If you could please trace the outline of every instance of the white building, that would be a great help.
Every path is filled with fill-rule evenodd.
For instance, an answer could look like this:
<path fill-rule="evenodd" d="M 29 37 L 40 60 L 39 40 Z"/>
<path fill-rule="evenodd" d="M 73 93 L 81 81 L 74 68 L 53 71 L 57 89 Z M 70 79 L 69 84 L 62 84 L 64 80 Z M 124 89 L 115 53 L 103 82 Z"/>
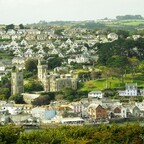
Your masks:
<path fill-rule="evenodd" d="M 4 72 L 6 69 L 6 67 L 4 66 L 0 66 L 0 71 Z"/>
<path fill-rule="evenodd" d="M 136 106 L 142 111 L 144 111 L 144 101 L 140 102 L 136 102 L 135 105 Z"/>
<path fill-rule="evenodd" d="M 88 98 L 103 98 L 103 94 L 102 91 L 92 91 L 88 93 Z"/>
<path fill-rule="evenodd" d="M 37 118 L 44 119 L 42 120 L 50 119 L 56 116 L 56 111 L 54 110 L 48 110 L 47 108 L 41 107 L 36 107 L 32 109 L 32 116 Z"/>
<path fill-rule="evenodd" d="M 136 96 L 138 95 L 137 92 L 138 94 L 137 90 L 138 92 L 137 87 L 137 83 L 134 84 L 134 83 L 127 84 L 126 82 L 125 87 L 126 89 L 122 91 L 118 91 L 120 97 L 121 96 Z"/>
<path fill-rule="evenodd" d="M 68 64 L 72 63 L 70 62 L 79 63 L 88 63 L 89 62 L 89 58 L 87 56 L 80 54 L 78 54 L 78 55 L 70 57 L 68 60 Z"/>

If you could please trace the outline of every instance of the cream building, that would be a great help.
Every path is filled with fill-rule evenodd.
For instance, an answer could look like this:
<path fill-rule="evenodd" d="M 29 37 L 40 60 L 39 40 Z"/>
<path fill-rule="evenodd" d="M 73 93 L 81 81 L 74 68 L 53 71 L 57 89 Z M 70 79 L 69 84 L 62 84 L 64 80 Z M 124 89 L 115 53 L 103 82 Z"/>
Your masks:
<path fill-rule="evenodd" d="M 45 92 L 46 91 L 54 92 L 63 90 L 64 88 L 68 88 L 77 89 L 77 79 L 72 77 L 72 76 L 67 74 L 61 75 L 55 73 L 53 74 L 48 74 L 48 70 L 46 64 L 45 64 L 41 61 L 39 60 L 37 68 L 38 68 L 38 76 L 39 82 L 40 80 L 43 84 Z"/>
<path fill-rule="evenodd" d="M 15 71 L 16 72 L 12 72 L 11 75 L 11 93 L 12 95 L 19 94 L 23 93 L 24 92 L 23 79 L 23 72 Z"/>

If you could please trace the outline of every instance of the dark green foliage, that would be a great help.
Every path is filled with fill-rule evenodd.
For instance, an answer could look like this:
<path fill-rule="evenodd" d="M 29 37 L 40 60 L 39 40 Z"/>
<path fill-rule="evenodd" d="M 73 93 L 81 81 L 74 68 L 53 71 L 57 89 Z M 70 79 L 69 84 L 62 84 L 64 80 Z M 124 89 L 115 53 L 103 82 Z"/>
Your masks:
<path fill-rule="evenodd" d="M 0 100 L 8 100 L 10 96 L 10 89 L 8 88 L 0 87 Z"/>
<path fill-rule="evenodd" d="M 13 95 L 9 97 L 9 100 L 14 100 L 16 104 L 24 104 L 25 103 L 22 95 L 16 94 L 18 95 Z"/>
<path fill-rule="evenodd" d="M 34 73 L 29 71 L 24 70 L 23 72 L 23 76 L 25 79 L 30 78 L 34 76 Z"/>
<path fill-rule="evenodd" d="M 23 24 L 20 24 L 19 27 L 20 29 L 24 29 L 25 28 Z"/>
<path fill-rule="evenodd" d="M 58 35 L 62 35 L 62 32 L 65 30 L 61 28 L 62 29 L 59 29 L 55 30 L 55 34 Z"/>
<path fill-rule="evenodd" d="M 126 66 L 127 64 L 128 66 L 128 60 L 126 56 L 122 56 L 114 55 L 116 56 L 112 56 L 108 61 L 109 68 L 110 67 L 114 67 L 121 68 Z"/>
<path fill-rule="evenodd" d="M 57 56 L 55 56 L 48 59 L 48 68 L 51 69 L 55 69 L 53 68 L 57 67 L 61 66 L 63 60 L 64 59 Z"/>
<path fill-rule="evenodd" d="M 84 64 L 80 63 L 76 63 L 72 62 L 69 64 L 72 65 L 73 70 L 74 69 L 81 69 L 82 68 Z"/>
<path fill-rule="evenodd" d="M 15 27 L 15 25 L 14 24 L 10 24 L 6 26 L 6 31 L 9 29 L 14 29 Z"/>
<path fill-rule="evenodd" d="M 14 128 L 14 127 L 9 125 L 9 126 L 0 127 L 0 144 L 16 144 L 18 140 L 20 137 L 20 135 L 23 130 L 24 129 L 18 128 Z"/>
<path fill-rule="evenodd" d="M 10 39 L 0 39 L 0 42 L 10 42 L 12 40 Z M 2 57 L 5 57 L 1 55 L 0 54 L 0 59 L 2 59 Z M 0 52 L 2 52 L 1 50 Z"/>
<path fill-rule="evenodd" d="M 30 72 L 35 72 L 36 74 L 38 61 L 35 59 L 30 59 L 26 61 L 25 64 L 25 69 Z"/>
<path fill-rule="evenodd" d="M 41 96 L 37 98 L 32 101 L 32 104 L 36 106 L 47 105 L 51 103 L 49 102 L 55 99 L 55 93 L 51 92 L 44 92 L 40 94 L 42 95 Z"/>
<path fill-rule="evenodd" d="M 140 15 L 126 15 L 122 16 L 116 16 L 116 19 L 119 20 L 128 20 L 132 19 L 137 20 L 142 19 L 144 18 Z"/>
<path fill-rule="evenodd" d="M 127 124 L 122 126 L 114 124 L 110 126 L 106 125 L 94 126 L 95 125 L 75 126 L 59 126 L 55 128 L 50 128 L 42 130 L 29 132 L 22 132 L 22 129 L 17 129 L 9 126 L 0 128 L 0 142 L 3 144 L 141 144 L 143 143 L 144 135 L 144 127 L 139 125 L 140 124 L 134 123 L 136 124 Z"/>
<path fill-rule="evenodd" d="M 35 81 L 31 81 L 27 83 L 24 85 L 24 91 L 27 92 L 38 91 L 42 91 L 43 89 L 43 87 L 39 82 Z"/>
<path fill-rule="evenodd" d="M 80 100 L 82 98 L 87 96 L 88 92 L 86 91 L 81 91 L 77 90 L 77 91 L 70 88 L 65 88 L 62 92 L 61 90 L 61 94 L 64 96 L 63 99 L 70 101 L 70 102 Z"/>
<path fill-rule="evenodd" d="M 122 37 L 127 37 L 125 33 L 123 33 L 121 34 L 122 38 L 120 38 L 116 41 L 110 43 L 98 44 L 97 43 L 98 50 L 97 54 L 99 55 L 98 63 L 101 65 L 110 66 L 112 65 L 113 67 L 117 66 L 118 67 L 123 66 L 123 64 L 128 64 L 128 58 L 136 57 L 139 60 L 143 60 L 144 56 L 144 52 L 143 48 L 144 40 L 143 38 L 140 38 L 134 41 L 135 40 L 129 39 L 125 39 Z"/>
<path fill-rule="evenodd" d="M 64 98 L 65 100 L 72 101 L 75 99 L 76 99 L 77 96 L 76 91 L 75 91 L 70 88 L 66 88 L 63 90 Z"/>
<path fill-rule="evenodd" d="M 104 92 L 104 97 L 111 97 L 116 95 L 116 90 L 112 89 L 106 89 L 102 92 Z"/>
<path fill-rule="evenodd" d="M 10 77 L 10 73 L 8 73 L 8 74 L 2 77 L 0 83 L 0 99 L 3 100 L 8 100 L 9 96 L 10 98 L 11 92 L 11 86 Z"/>

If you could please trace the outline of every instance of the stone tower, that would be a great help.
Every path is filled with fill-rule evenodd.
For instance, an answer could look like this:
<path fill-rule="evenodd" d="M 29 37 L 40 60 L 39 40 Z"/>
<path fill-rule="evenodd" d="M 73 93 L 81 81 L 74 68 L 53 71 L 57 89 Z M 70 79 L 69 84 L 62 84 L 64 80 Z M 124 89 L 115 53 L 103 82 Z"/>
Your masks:
<path fill-rule="evenodd" d="M 45 74 L 44 78 L 43 79 L 43 83 L 44 91 L 49 92 L 50 90 L 50 82 L 49 75 Z"/>
<path fill-rule="evenodd" d="M 43 80 L 45 76 L 45 75 L 47 72 L 47 66 L 43 61 L 39 59 L 38 62 L 38 67 L 37 65 L 38 73 L 38 80 L 42 82 L 43 84 Z"/>
<path fill-rule="evenodd" d="M 23 79 L 23 72 L 15 71 L 16 72 L 12 72 L 11 75 L 11 95 L 20 94 L 24 92 Z"/>

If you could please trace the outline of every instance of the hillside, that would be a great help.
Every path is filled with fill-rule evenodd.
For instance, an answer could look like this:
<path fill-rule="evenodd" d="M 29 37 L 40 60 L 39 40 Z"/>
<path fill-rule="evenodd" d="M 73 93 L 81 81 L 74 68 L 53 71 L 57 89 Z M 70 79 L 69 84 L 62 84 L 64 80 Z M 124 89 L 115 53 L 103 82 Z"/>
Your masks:
<path fill-rule="evenodd" d="M 125 83 L 137 83 L 138 85 L 138 87 L 144 87 L 144 75 L 140 73 L 137 73 L 135 76 L 133 81 L 132 82 L 131 74 L 127 74 L 125 78 L 123 84 L 121 80 L 115 77 L 111 78 L 113 77 L 109 77 L 106 81 L 106 79 L 100 79 L 87 81 L 83 83 L 83 85 L 80 90 L 83 91 L 101 90 L 103 90 L 107 88 L 118 89 L 125 89 Z"/>

